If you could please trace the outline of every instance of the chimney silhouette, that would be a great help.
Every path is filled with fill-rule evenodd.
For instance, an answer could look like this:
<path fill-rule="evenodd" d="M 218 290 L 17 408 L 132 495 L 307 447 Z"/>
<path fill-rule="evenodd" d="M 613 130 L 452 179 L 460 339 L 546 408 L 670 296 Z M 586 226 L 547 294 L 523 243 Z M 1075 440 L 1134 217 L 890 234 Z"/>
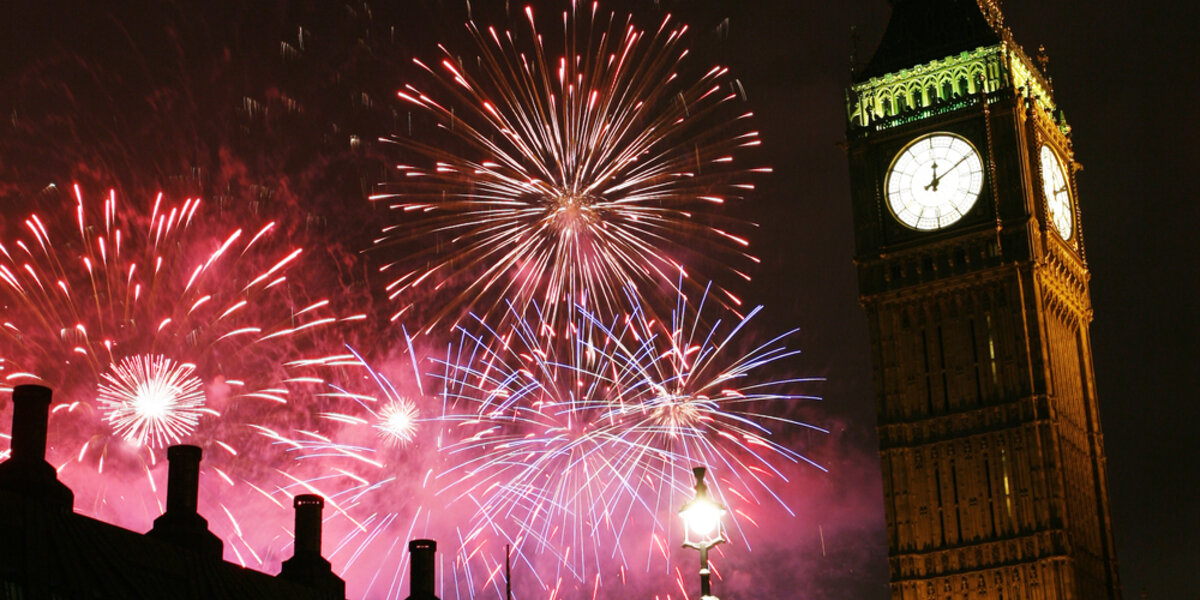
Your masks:
<path fill-rule="evenodd" d="M 436 541 L 425 539 L 410 540 L 409 549 L 411 561 L 410 594 L 406 600 L 439 600 L 434 592 L 435 586 L 435 565 Z"/>
<path fill-rule="evenodd" d="M 207 528 L 207 521 L 197 513 L 197 501 L 199 485 L 199 467 L 202 455 L 201 447 L 189 445 L 175 445 L 168 448 L 167 453 L 169 463 L 166 511 L 154 521 L 154 526 L 146 535 L 188 548 L 208 557 L 221 560 L 223 551 L 223 542 Z"/>
<path fill-rule="evenodd" d="M 307 494 L 294 497 L 295 519 L 295 536 L 293 557 L 283 562 L 281 571 L 278 577 L 304 585 L 317 591 L 322 597 L 340 600 L 345 599 L 345 582 L 333 573 L 329 562 L 321 556 L 323 497 Z"/>
<path fill-rule="evenodd" d="M 73 492 L 64 484 L 57 479 L 57 472 L 45 459 L 47 436 L 47 422 L 52 393 L 49 388 L 37 385 L 17 385 L 12 394 L 14 408 L 12 422 L 11 457 L 0 465 L 0 489 L 8 491 L 44 502 L 49 506 L 69 512 L 73 510 Z"/>

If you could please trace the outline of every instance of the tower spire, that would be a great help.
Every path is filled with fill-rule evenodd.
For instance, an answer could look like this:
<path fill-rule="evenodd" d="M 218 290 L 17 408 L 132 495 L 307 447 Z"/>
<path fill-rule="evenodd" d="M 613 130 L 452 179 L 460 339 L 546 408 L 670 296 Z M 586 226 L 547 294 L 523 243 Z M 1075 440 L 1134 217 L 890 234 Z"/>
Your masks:
<path fill-rule="evenodd" d="M 994 0 L 892 0 L 892 12 L 886 31 L 875 52 L 863 70 L 855 79 L 860 82 L 875 77 L 982 47 L 997 44 L 1003 39 L 1002 29 L 996 26 L 1003 21 Z"/>
<path fill-rule="evenodd" d="M 1005 30 L 1004 19 L 1002 11 L 1000 7 L 1000 0 L 977 0 L 979 6 L 982 13 L 994 30 L 999 31 Z"/>

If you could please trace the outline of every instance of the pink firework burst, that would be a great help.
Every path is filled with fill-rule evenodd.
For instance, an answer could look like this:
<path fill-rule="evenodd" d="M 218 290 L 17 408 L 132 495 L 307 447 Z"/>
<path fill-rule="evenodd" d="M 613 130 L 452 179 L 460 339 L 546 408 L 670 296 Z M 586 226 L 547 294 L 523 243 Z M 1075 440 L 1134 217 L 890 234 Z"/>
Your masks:
<path fill-rule="evenodd" d="M 97 400 L 105 413 L 105 420 L 112 425 L 115 433 L 136 444 L 162 446 L 179 441 L 194 430 L 204 412 L 203 382 L 195 376 L 195 365 L 175 362 L 160 355 L 139 356 L 126 357 L 101 376 L 103 380 L 98 387 Z"/>
<path fill-rule="evenodd" d="M 258 565 L 264 548 L 247 542 L 237 521 L 238 505 L 257 489 L 269 495 L 282 454 L 248 424 L 269 426 L 295 418 L 294 385 L 285 363 L 319 351 L 324 336 L 362 315 L 341 317 L 302 280 L 313 268 L 302 269 L 304 249 L 291 241 L 277 221 L 206 207 L 200 198 L 171 203 L 160 194 L 145 201 L 122 202 L 114 191 L 91 203 L 77 186 L 69 197 L 52 188 L 33 200 L 38 207 L 0 240 L 0 294 L 4 307 L 0 344 L 4 385 L 37 381 L 55 390 L 52 425 L 61 434 L 48 455 L 74 489 L 80 511 L 137 527 L 162 512 L 157 489 L 163 446 L 182 441 L 206 448 L 205 468 L 216 483 L 239 491 L 209 487 L 227 519 L 214 519 L 214 526 L 244 544 L 231 546 L 236 560 Z"/>
<path fill-rule="evenodd" d="M 754 175 L 771 169 L 740 166 L 747 151 L 761 143 L 727 67 L 698 68 L 689 62 L 688 27 L 665 18 L 656 29 L 645 30 L 626 19 L 575 4 L 562 14 L 561 32 L 542 33 L 530 8 L 525 10 L 527 31 L 503 31 L 468 22 L 478 57 L 462 62 L 447 48 L 435 63 L 413 62 L 434 80 L 431 89 L 406 84 L 398 97 L 436 120 L 437 136 L 391 138 L 402 149 L 396 177 L 372 198 L 389 204 L 397 215 L 395 224 L 384 229 L 376 244 L 396 251 L 400 258 L 382 268 L 389 274 L 388 293 L 397 303 L 395 320 L 419 303 L 439 298 L 437 311 L 424 321 L 426 329 L 484 306 L 503 307 L 502 297 L 523 306 L 536 299 L 552 321 L 560 308 L 587 297 L 601 309 L 628 310 L 622 292 L 631 285 L 645 292 L 671 291 L 681 268 L 749 281 L 745 266 L 756 262 L 742 233 L 748 224 L 726 212 L 754 189 Z M 723 303 L 741 304 L 734 292 L 719 287 Z M 548 39 L 561 39 L 561 46 L 550 46 Z"/>

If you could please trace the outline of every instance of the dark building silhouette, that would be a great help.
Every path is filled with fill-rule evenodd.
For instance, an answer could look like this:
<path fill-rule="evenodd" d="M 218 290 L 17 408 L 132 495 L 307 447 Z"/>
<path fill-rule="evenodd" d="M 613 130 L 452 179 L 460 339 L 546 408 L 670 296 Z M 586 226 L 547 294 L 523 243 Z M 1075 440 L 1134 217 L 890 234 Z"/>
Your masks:
<path fill-rule="evenodd" d="M 191 549 L 210 559 L 221 559 L 223 552 L 223 542 L 207 528 L 207 520 L 198 514 L 199 471 L 202 454 L 201 448 L 195 446 L 177 445 L 168 448 L 168 475 L 167 506 L 164 514 L 155 519 L 153 528 L 145 535 Z"/>
<path fill-rule="evenodd" d="M 13 393 L 14 406 L 9 459 L 0 464 L 0 492 L 16 492 L 35 499 L 46 509 L 69 512 L 73 509 L 74 494 L 66 485 L 58 481 L 55 469 L 44 459 L 47 440 L 47 423 L 52 392 L 47 388 L 38 386 L 18 386 Z"/>
<path fill-rule="evenodd" d="M 1120 598 L 1089 330 L 1092 312 L 1088 286 L 1089 274 L 1076 188 L 1071 130 L 1055 100 L 1044 57 L 1030 58 L 1015 41 L 995 0 L 892 0 L 892 15 L 881 43 L 848 92 L 848 141 L 860 298 L 869 318 L 893 599 L 1095 600 Z"/>
<path fill-rule="evenodd" d="M 411 540 L 408 546 L 411 558 L 410 594 L 406 600 L 439 600 L 435 593 L 435 566 L 436 544 L 434 540 L 423 539 Z"/>
<path fill-rule="evenodd" d="M 321 553 L 323 497 L 317 495 L 305 494 L 294 497 L 295 519 L 295 537 L 293 557 L 283 562 L 279 577 L 295 582 L 320 591 L 324 597 L 341 598 L 345 596 L 345 582 L 335 575 L 328 560 L 324 559 Z"/>
<path fill-rule="evenodd" d="M 320 556 L 321 497 L 300 495 L 296 499 L 296 551 L 277 578 L 221 560 L 222 542 L 208 530 L 206 520 L 196 512 L 201 448 L 177 445 L 168 449 L 169 466 L 167 510 L 145 535 L 73 513 L 73 493 L 57 479 L 55 470 L 44 458 L 51 391 L 42 386 L 22 385 L 13 390 L 12 458 L 0 464 L 0 598 L 22 600 L 104 598 L 137 599 L 248 599 L 343 600 L 344 582 L 330 571 L 329 563 Z"/>

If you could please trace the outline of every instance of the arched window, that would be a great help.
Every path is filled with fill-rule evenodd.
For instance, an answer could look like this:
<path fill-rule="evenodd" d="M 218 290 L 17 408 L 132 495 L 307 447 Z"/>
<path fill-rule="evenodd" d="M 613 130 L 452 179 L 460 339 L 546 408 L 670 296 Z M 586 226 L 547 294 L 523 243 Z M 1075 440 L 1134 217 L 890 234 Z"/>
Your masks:
<path fill-rule="evenodd" d="M 922 90 L 918 83 L 918 85 L 910 86 L 906 92 L 907 97 L 911 100 L 911 107 L 915 108 L 929 105 L 923 98 Z"/>
<path fill-rule="evenodd" d="M 971 88 L 970 89 L 972 94 L 978 93 L 984 89 L 985 69 L 984 65 L 977 65 L 969 71 L 968 76 Z"/>

